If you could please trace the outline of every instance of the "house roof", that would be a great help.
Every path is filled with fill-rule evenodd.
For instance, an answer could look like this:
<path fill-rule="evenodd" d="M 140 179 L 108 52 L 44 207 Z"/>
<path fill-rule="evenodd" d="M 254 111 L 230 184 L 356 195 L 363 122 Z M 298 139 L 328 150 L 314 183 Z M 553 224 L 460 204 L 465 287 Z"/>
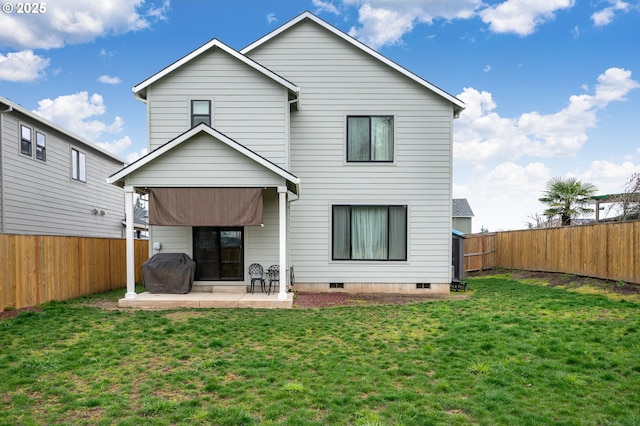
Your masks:
<path fill-rule="evenodd" d="M 452 217 L 473 217 L 474 215 L 467 200 L 465 199 L 452 199 Z"/>
<path fill-rule="evenodd" d="M 244 55 L 248 54 L 253 50 L 294 26 L 303 21 L 308 20 L 314 22 L 342 39 L 372 56 L 407 77 L 444 98 L 454 105 L 454 117 L 457 117 L 461 111 L 465 108 L 464 102 L 406 69 L 363 43 L 352 37 L 308 11 L 307 10 L 293 19 L 266 35 L 239 51 Z"/>
<path fill-rule="evenodd" d="M 296 85 L 230 47 L 215 38 L 158 72 L 132 88 L 134 95 L 140 99 L 146 99 L 146 89 L 152 84 L 204 53 L 216 48 L 223 51 L 283 86 L 287 88 L 296 99 L 300 90 Z"/>
<path fill-rule="evenodd" d="M 9 109 L 0 112 L 16 111 L 32 119 L 73 139 L 78 142 L 87 146 L 122 164 L 126 163 L 124 160 L 106 150 L 91 142 L 82 138 L 59 126 L 45 119 L 39 115 L 4 97 L 0 96 L 0 104 L 6 105 Z"/>
<path fill-rule="evenodd" d="M 210 127 L 203 123 L 199 124 L 170 141 L 159 147 L 107 178 L 107 182 L 123 187 L 125 177 L 137 170 L 152 162 L 157 158 L 165 154 L 186 141 L 200 133 L 206 133 L 271 171 L 285 179 L 294 193 L 299 194 L 300 179 L 291 173 L 232 139 L 220 132 Z"/>

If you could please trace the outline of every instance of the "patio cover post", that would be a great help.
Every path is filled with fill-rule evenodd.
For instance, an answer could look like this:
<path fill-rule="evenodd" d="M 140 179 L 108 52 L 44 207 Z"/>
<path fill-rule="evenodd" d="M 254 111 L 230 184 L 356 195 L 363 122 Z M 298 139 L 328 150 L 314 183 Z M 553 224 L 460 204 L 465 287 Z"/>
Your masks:
<path fill-rule="evenodd" d="M 137 295 L 135 291 L 135 258 L 134 225 L 134 196 L 135 190 L 133 186 L 124 186 L 125 198 L 126 230 L 126 268 L 127 290 L 125 295 L 125 299 L 135 299 Z"/>
<path fill-rule="evenodd" d="M 287 294 L 286 290 L 287 286 L 287 251 L 286 247 L 287 231 L 286 226 L 287 222 L 286 217 L 286 212 L 287 190 L 286 186 L 279 186 L 277 189 L 279 197 L 279 255 L 280 275 L 278 300 L 287 300 Z"/>

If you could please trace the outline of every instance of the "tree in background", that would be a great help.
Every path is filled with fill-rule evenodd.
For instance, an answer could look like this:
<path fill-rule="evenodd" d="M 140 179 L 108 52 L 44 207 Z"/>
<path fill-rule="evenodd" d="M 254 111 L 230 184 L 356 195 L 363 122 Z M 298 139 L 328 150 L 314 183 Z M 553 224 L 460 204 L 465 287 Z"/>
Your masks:
<path fill-rule="evenodd" d="M 612 208 L 619 210 L 619 216 L 615 219 L 621 221 L 638 219 L 640 212 L 640 173 L 634 173 L 625 184 L 623 193 L 611 196 L 612 203 Z"/>
<path fill-rule="evenodd" d="M 590 183 L 583 183 L 575 178 L 561 178 L 557 177 L 549 180 L 543 193 L 543 197 L 539 198 L 539 201 L 550 206 L 542 213 L 551 220 L 556 217 L 560 217 L 562 226 L 572 225 L 572 219 L 581 215 L 594 213 L 594 209 L 587 207 L 591 198 L 598 190 L 596 186 Z"/>

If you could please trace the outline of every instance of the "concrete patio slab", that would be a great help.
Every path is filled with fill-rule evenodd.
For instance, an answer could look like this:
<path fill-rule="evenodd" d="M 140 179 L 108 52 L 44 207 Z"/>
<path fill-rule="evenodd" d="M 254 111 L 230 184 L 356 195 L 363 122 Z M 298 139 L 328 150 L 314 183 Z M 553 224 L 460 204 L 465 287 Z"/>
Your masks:
<path fill-rule="evenodd" d="M 264 293 L 221 293 L 193 292 L 185 294 L 154 294 L 147 292 L 136 294 L 136 298 L 130 299 L 123 298 L 118 301 L 118 306 L 124 308 L 151 309 L 207 308 L 272 308 L 291 309 L 293 306 L 293 293 L 287 293 L 287 300 L 278 300 L 278 294 L 272 294 L 268 295 Z"/>

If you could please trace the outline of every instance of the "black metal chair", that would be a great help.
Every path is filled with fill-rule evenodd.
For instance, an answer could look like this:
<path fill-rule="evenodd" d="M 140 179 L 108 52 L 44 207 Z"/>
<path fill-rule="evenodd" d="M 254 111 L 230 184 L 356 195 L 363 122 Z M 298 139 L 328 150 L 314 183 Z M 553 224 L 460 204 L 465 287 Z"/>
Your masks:
<path fill-rule="evenodd" d="M 250 293 L 254 293 L 255 282 L 259 280 L 261 287 L 261 291 L 265 291 L 266 286 L 264 276 L 264 271 L 263 266 L 257 263 L 254 263 L 249 266 L 250 284 Z"/>
<path fill-rule="evenodd" d="M 269 282 L 269 284 L 267 294 L 269 295 L 271 291 L 273 283 L 277 283 L 280 284 L 279 281 L 279 265 L 271 265 L 267 270 L 267 275 Z"/>

